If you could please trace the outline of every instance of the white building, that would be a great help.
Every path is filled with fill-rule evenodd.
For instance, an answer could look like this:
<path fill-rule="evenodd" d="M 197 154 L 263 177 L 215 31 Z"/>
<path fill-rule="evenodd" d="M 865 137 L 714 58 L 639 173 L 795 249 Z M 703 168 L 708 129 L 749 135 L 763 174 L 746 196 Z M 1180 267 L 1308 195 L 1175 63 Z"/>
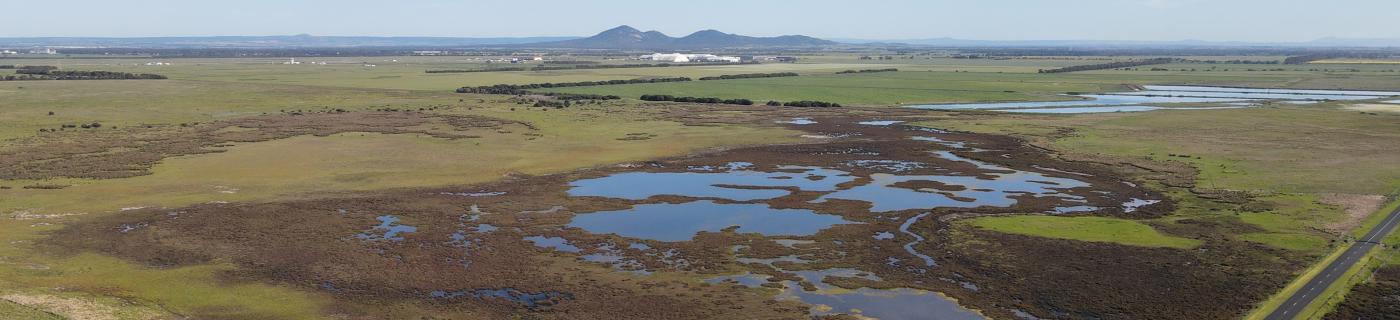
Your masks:
<path fill-rule="evenodd" d="M 14 55 L 18 54 L 18 52 L 11 50 L 2 50 L 4 51 L 0 51 L 0 55 Z"/>
<path fill-rule="evenodd" d="M 678 53 L 664 54 L 660 53 L 654 53 L 654 54 L 647 56 L 642 57 L 643 60 L 649 60 L 661 62 L 675 62 L 679 63 L 690 62 L 689 55 L 682 54 Z"/>
<path fill-rule="evenodd" d="M 49 48 L 37 48 L 29 51 L 30 54 L 47 54 L 52 55 L 57 54 L 59 53 L 55 50 L 57 49 Z"/>
<path fill-rule="evenodd" d="M 659 53 L 655 53 L 650 55 L 641 56 L 640 60 L 649 60 L 661 62 L 673 62 L 677 63 L 694 62 L 731 62 L 736 63 L 741 61 L 741 58 L 729 56 L 719 56 L 711 54 L 689 54 L 673 53 L 667 54 Z"/>

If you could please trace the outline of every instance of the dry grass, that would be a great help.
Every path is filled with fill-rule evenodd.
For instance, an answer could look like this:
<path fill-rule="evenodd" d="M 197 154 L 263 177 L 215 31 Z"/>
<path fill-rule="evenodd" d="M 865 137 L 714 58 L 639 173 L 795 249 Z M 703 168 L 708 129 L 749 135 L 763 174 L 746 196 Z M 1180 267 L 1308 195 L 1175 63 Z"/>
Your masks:
<path fill-rule="evenodd" d="M 1342 194 L 1332 193 L 1322 195 L 1319 201 L 1326 204 L 1339 206 L 1343 208 L 1346 214 L 1344 218 L 1329 224 L 1323 228 L 1330 232 L 1338 234 L 1351 230 L 1357 227 L 1369 216 L 1380 208 L 1385 203 L 1386 197 L 1382 195 Z"/>
<path fill-rule="evenodd" d="M 1400 104 L 1357 104 L 1355 105 L 1348 106 L 1344 109 L 1365 112 L 1377 112 L 1400 113 Z"/>

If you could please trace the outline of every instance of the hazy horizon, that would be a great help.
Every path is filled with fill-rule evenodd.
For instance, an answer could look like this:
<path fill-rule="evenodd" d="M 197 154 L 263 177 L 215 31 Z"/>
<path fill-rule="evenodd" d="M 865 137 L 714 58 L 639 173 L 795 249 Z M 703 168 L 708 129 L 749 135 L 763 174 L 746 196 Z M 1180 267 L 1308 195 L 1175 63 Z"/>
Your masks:
<path fill-rule="evenodd" d="M 1211 2 L 1202 0 L 1084 0 L 1069 6 L 1060 1 L 1022 1 L 998 0 L 966 3 L 950 1 L 900 1 L 863 5 L 827 0 L 791 4 L 769 1 L 716 0 L 698 4 L 674 5 L 643 1 L 612 1 L 602 4 L 552 0 L 540 0 L 526 4 L 502 2 L 461 3 L 442 0 L 419 0 L 388 4 L 362 0 L 311 0 L 285 4 L 270 0 L 249 0 L 232 4 L 159 0 L 106 1 L 82 0 L 59 3 L 25 2 L 19 9 L 24 12 L 58 12 L 62 14 L 24 14 L 8 17 L 9 24 L 28 27 L 0 29 L 0 37 L 136 37 L 312 35 L 325 36 L 413 36 L 486 38 L 499 37 L 561 37 L 586 36 L 624 24 L 643 30 L 656 30 L 675 36 L 706 29 L 756 36 L 802 34 L 821 38 L 887 40 L 946 38 L 977 40 L 1056 40 L 1302 42 L 1325 38 L 1400 38 L 1400 2 L 1377 0 L 1303 1 L 1240 0 Z M 122 22 L 113 26 L 114 16 Z"/>

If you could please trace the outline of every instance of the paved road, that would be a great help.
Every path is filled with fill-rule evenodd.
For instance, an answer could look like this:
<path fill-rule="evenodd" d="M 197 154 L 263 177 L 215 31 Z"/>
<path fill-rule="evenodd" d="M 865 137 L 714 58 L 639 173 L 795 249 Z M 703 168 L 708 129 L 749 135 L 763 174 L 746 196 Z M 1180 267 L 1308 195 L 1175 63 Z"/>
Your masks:
<path fill-rule="evenodd" d="M 1268 320 L 1290 320 L 1294 319 L 1329 286 L 1341 278 L 1344 273 L 1348 270 L 1372 249 L 1380 244 L 1381 240 L 1393 231 L 1396 225 L 1400 225 L 1400 207 L 1388 214 L 1388 216 L 1381 223 L 1376 226 L 1317 275 L 1266 318 Z"/>

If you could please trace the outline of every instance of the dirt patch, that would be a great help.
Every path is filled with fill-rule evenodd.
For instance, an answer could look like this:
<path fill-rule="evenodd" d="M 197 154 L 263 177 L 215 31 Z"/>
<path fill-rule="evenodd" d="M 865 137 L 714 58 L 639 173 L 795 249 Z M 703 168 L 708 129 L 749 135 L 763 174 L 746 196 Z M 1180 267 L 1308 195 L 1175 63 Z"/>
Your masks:
<path fill-rule="evenodd" d="M 1345 109 L 1349 110 L 1365 112 L 1377 112 L 1396 113 L 1400 113 L 1400 104 L 1356 104 L 1345 107 Z"/>
<path fill-rule="evenodd" d="M 1331 233 L 1336 234 L 1344 233 L 1356 228 L 1368 217 L 1382 206 L 1386 202 L 1386 197 L 1381 195 L 1339 194 L 1325 194 L 1319 199 L 1323 203 L 1338 206 L 1344 208 L 1346 215 L 1343 220 L 1334 222 L 1325 226 L 1325 230 Z"/>
<path fill-rule="evenodd" d="M 1 299 L 61 316 L 69 319 L 82 320 L 117 320 L 117 309 L 88 300 L 77 298 L 67 298 L 50 295 L 34 294 L 7 294 L 0 295 Z"/>
<path fill-rule="evenodd" d="M 228 144 L 266 141 L 304 135 L 326 136 L 349 132 L 367 132 L 393 134 L 422 134 L 445 139 L 474 138 L 473 131 L 488 132 L 515 126 L 530 132 L 533 128 L 526 123 L 479 116 L 445 115 L 414 111 L 392 111 L 302 113 L 298 112 L 256 116 L 201 124 L 184 124 L 177 126 L 144 126 L 113 129 L 71 130 L 47 132 L 0 150 L 0 179 L 90 178 L 95 179 L 123 178 L 150 174 L 150 168 L 163 159 L 176 156 L 222 152 Z M 433 130 L 434 125 L 447 128 Z"/>

